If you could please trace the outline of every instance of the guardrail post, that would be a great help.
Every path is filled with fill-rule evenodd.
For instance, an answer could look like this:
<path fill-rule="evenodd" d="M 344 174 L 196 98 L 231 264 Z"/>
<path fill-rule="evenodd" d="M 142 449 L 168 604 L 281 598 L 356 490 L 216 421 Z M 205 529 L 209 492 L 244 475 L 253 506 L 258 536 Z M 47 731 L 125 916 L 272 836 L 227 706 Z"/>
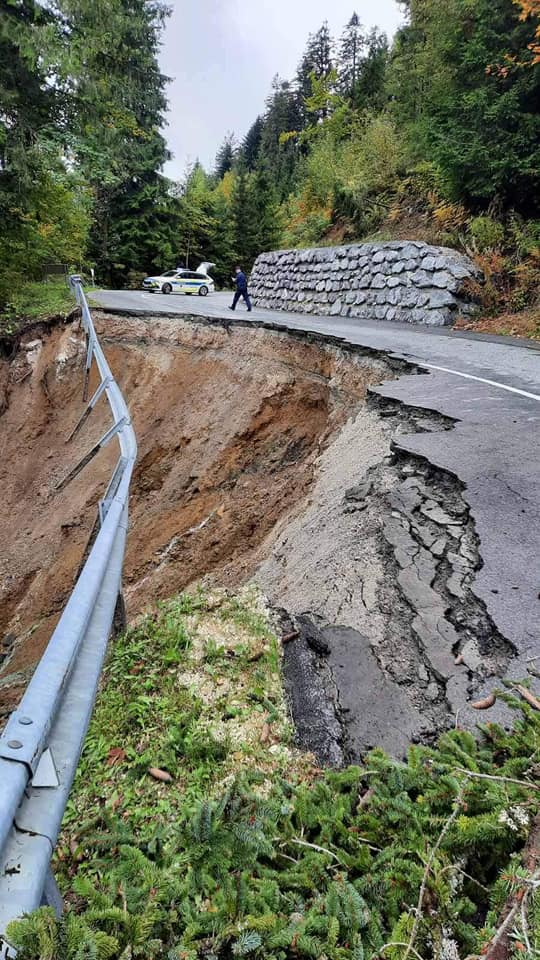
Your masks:
<path fill-rule="evenodd" d="M 93 331 L 89 330 L 87 333 L 87 349 L 85 370 L 83 390 L 83 400 L 85 403 L 88 399 L 88 388 L 90 372 L 92 361 L 94 344 L 93 341 Z"/>
<path fill-rule="evenodd" d="M 117 636 L 125 632 L 127 625 L 127 617 L 124 596 L 122 588 L 120 587 L 115 608 L 113 620 L 113 636 Z"/>
<path fill-rule="evenodd" d="M 42 905 L 52 907 L 58 919 L 62 915 L 64 907 L 64 902 L 52 871 L 51 872 L 50 866 L 46 876 L 42 897 Z"/>
<path fill-rule="evenodd" d="M 91 461 L 101 448 L 105 447 L 110 441 L 116 435 L 121 431 L 126 424 L 127 418 L 123 417 L 114 424 L 76 465 L 67 476 L 62 479 L 56 486 L 56 491 L 60 491 L 79 474 L 84 467 Z"/>
<path fill-rule="evenodd" d="M 107 386 L 110 381 L 107 378 L 106 380 L 102 380 L 88 404 L 86 409 L 69 435 L 66 439 L 66 443 L 70 442 L 79 431 L 90 415 L 94 407 L 101 396 L 105 391 Z"/>

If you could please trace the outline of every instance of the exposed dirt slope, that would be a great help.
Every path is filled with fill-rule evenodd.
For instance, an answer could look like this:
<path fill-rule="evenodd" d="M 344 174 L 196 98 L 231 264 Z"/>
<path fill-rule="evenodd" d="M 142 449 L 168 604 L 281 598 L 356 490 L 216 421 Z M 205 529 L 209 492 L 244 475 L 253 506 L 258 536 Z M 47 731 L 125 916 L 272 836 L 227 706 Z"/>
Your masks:
<path fill-rule="evenodd" d="M 385 363 L 279 333 L 185 322 L 177 318 L 127 318 L 104 315 L 97 324 L 111 366 L 128 399 L 139 443 L 139 459 L 132 488 L 131 529 L 125 567 L 125 587 L 130 616 L 208 573 L 230 586 L 245 580 L 255 569 L 263 543 L 278 522 L 300 505 L 313 480 L 315 461 L 330 438 L 363 401 L 367 386 L 393 375 Z M 79 436 L 67 445 L 65 440 L 84 409 L 81 396 L 84 340 L 73 323 L 32 340 L 27 337 L 13 362 L 2 362 L 1 444 L 0 479 L 4 505 L 0 527 L 2 667 L 0 692 L 4 711 L 13 706 L 49 638 L 68 595 L 94 523 L 96 506 L 118 454 L 114 442 L 60 493 L 54 488 L 108 427 L 107 405 L 102 400 Z"/>
<path fill-rule="evenodd" d="M 448 418 L 366 393 L 369 386 L 394 377 L 394 368 L 379 356 L 316 337 L 253 326 L 162 316 L 123 316 L 103 313 L 96 318 L 101 341 L 129 403 L 139 443 L 139 458 L 132 485 L 131 518 L 124 582 L 129 617 L 199 581 L 234 589 L 253 578 L 281 615 L 284 632 L 296 635 L 284 649 L 285 678 L 300 742 L 327 764 L 360 758 L 374 744 L 401 755 L 411 740 L 430 740 L 457 720 L 472 729 L 478 716 L 470 704 L 491 678 L 509 676 L 517 653 L 490 618 L 473 585 L 482 563 L 474 522 L 460 481 L 419 457 L 392 446 L 394 437 L 428 431 L 439 435 L 455 426 Z M 5 507 L 0 523 L 2 584 L 0 709 L 12 708 L 47 642 L 70 591 L 95 520 L 96 508 L 117 456 L 114 442 L 61 491 L 56 486 L 109 426 L 107 404 L 101 402 L 74 442 L 64 442 L 83 410 L 81 391 L 85 344 L 73 324 L 25 341 L 13 362 L 2 364 L 1 483 Z M 488 719 L 506 720 L 498 702 Z"/>

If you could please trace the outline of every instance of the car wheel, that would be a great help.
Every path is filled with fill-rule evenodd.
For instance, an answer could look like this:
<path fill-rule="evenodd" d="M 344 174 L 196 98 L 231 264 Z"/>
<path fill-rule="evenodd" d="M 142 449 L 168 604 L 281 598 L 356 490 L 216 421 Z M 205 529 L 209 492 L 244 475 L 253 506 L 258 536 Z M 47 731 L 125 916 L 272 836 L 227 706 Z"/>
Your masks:
<path fill-rule="evenodd" d="M 162 293 L 165 294 L 169 294 L 172 292 L 172 288 L 171 284 L 167 283 L 164 283 L 162 287 Z"/>
<path fill-rule="evenodd" d="M 199 288 L 198 294 L 199 292 L 199 296 L 206 297 L 208 294 L 209 290 L 207 286 L 203 285 Z"/>

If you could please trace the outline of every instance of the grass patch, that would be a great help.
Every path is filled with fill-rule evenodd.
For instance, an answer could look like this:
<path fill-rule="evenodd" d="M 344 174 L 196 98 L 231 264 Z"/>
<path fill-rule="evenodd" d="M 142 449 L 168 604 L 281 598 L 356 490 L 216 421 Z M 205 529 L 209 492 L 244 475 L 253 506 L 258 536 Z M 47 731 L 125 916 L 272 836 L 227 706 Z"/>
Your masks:
<path fill-rule="evenodd" d="M 495 928 L 508 892 L 527 893 L 527 933 L 517 912 L 511 954 L 523 958 L 523 942 L 530 944 L 530 957 L 540 947 L 538 891 L 521 865 L 521 851 L 540 810 L 537 782 L 540 745 L 540 714 L 508 694 L 502 694 L 517 712 L 513 732 L 487 724 L 480 741 L 457 729 L 442 736 L 436 748 L 412 746 L 406 762 L 397 762 L 375 749 L 362 766 L 324 772 L 292 745 L 279 672 L 279 650 L 263 605 L 254 592 L 238 598 L 200 593 L 169 600 L 114 643 L 53 865 L 70 907 L 61 922 L 46 907 L 11 926 L 9 934 L 19 949 L 18 960 L 83 960 L 89 958 L 184 960 L 228 960 L 245 955 L 257 960 L 358 960 L 375 957 L 451 960 L 479 954 Z"/>
<path fill-rule="evenodd" d="M 75 300 L 67 284 L 66 278 L 62 277 L 36 282 L 29 282 L 17 284 L 9 295 L 8 301 L 0 316 L 0 335 L 14 335 L 30 323 L 47 320 L 54 317 L 68 315 L 75 305 Z"/>
<path fill-rule="evenodd" d="M 294 754 L 301 768 L 310 769 L 310 761 L 290 748 L 291 730 L 283 700 L 276 640 L 255 594 L 249 594 L 241 601 L 222 594 L 208 595 L 199 592 L 161 603 L 155 615 L 146 618 L 116 642 L 103 676 L 104 688 L 98 702 L 64 822 L 67 830 L 94 814 L 96 794 L 120 816 L 127 815 L 145 842 L 167 828 L 170 821 L 193 809 L 202 796 L 218 792 L 231 776 L 254 766 L 272 778 L 278 770 L 286 771 Z M 172 778 L 173 787 L 156 781 L 147 772 L 151 768 L 162 770 Z"/>

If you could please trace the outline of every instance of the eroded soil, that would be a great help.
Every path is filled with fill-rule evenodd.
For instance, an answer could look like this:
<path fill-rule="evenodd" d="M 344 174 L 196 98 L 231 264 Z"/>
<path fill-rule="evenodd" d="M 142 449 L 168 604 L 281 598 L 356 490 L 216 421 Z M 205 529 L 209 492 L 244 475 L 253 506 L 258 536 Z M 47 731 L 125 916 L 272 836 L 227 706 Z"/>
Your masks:
<path fill-rule="evenodd" d="M 369 387 L 395 376 L 397 361 L 320 338 L 260 327 L 163 316 L 96 314 L 96 325 L 111 366 L 129 403 L 140 452 L 133 480 L 124 588 L 129 618 L 197 581 L 234 589 L 253 579 L 277 612 L 283 634 L 293 637 L 284 647 L 285 682 L 300 742 L 323 762 L 336 765 L 357 759 L 375 744 L 402 755 L 411 741 L 429 741 L 456 721 L 473 728 L 477 720 L 470 704 L 489 678 L 504 677 L 516 652 L 490 619 L 473 586 L 482 562 L 474 522 L 458 480 L 392 444 L 402 434 L 451 431 L 454 421 L 370 394 Z M 1 364 L 0 479 L 5 508 L 0 525 L 2 544 L 0 707 L 5 713 L 15 705 L 51 633 L 74 582 L 117 453 L 114 442 L 61 491 L 57 485 L 109 426 L 106 403 L 102 400 L 75 441 L 65 442 L 84 408 L 81 393 L 85 345 L 77 325 L 71 324 L 26 339 L 14 360 Z"/>
<path fill-rule="evenodd" d="M 176 318 L 126 318 L 109 315 L 96 316 L 99 333 L 113 371 L 128 400 L 139 444 L 139 457 L 132 486 L 130 526 L 124 582 L 129 617 L 209 573 L 226 586 L 237 586 L 255 572 L 263 545 L 281 519 L 288 517 L 303 501 L 313 481 L 317 457 L 340 428 L 364 401 L 367 387 L 393 375 L 385 363 L 277 332 L 187 322 Z M 4 507 L 0 521 L 1 635 L 0 695 L 3 713 L 12 709 L 45 646 L 69 594 L 95 520 L 97 501 L 103 492 L 118 454 L 114 441 L 60 492 L 55 487 L 109 426 L 107 405 L 102 399 L 75 441 L 65 442 L 82 412 L 82 371 L 85 349 L 83 335 L 72 322 L 36 337 L 26 335 L 14 360 L 2 362 L 1 442 L 0 481 Z"/>

